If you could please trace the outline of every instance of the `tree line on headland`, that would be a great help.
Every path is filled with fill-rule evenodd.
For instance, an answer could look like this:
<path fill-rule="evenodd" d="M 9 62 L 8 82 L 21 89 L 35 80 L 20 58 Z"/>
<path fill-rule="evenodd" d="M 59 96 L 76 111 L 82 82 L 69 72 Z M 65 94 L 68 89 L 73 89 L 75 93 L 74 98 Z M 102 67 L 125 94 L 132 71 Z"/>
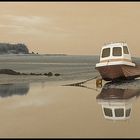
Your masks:
<path fill-rule="evenodd" d="M 29 50 L 28 48 L 25 44 L 19 43 L 15 44 L 5 43 L 0 43 L 0 54 L 29 54 Z"/>

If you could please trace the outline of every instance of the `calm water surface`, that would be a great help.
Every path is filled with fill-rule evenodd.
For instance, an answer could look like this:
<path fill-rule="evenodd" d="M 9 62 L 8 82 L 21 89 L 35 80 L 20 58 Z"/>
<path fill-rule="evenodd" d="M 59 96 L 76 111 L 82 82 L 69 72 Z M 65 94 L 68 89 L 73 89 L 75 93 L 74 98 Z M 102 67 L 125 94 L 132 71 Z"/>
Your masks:
<path fill-rule="evenodd" d="M 0 55 L 0 68 L 9 68 L 21 72 L 28 72 L 43 73 L 47 72 L 60 73 L 61 77 L 56 77 L 48 78 L 48 82 L 44 82 L 7 84 L 1 84 L 0 87 L 0 137 L 24 137 L 65 138 L 106 138 L 113 137 L 117 138 L 128 137 L 140 137 L 140 100 L 139 95 L 140 91 L 140 79 L 139 83 L 133 84 L 125 89 L 120 89 L 120 84 L 116 90 L 116 86 L 107 88 L 105 86 L 101 89 L 96 89 L 94 80 L 90 83 L 85 83 L 84 87 L 62 86 L 69 83 L 93 78 L 100 74 L 94 69 L 95 65 L 99 60 L 99 56 L 54 56 L 36 55 L 38 56 Z M 5 78 L 10 78 L 6 75 L 1 80 L 5 81 Z M 19 81 L 17 77 L 13 77 L 13 80 Z M 135 85 L 139 88 L 135 89 Z"/>
<path fill-rule="evenodd" d="M 85 137 L 89 138 L 106 137 L 140 137 L 140 132 L 139 134 L 140 126 L 140 105 L 139 90 L 105 89 L 104 87 L 101 89 L 95 89 L 95 80 L 92 84 L 88 85 L 90 88 L 68 86 L 54 85 L 50 85 L 46 82 L 47 83 L 31 83 L 9 84 L 0 85 L 0 112 L 1 116 L 0 123 L 0 137 L 43 137 L 47 138 L 54 137 L 60 138 L 67 137 L 74 138 L 76 137 L 81 138 Z M 118 114 L 117 117 L 110 116 L 115 113 L 113 111 L 111 114 L 112 108 L 117 109 Z M 127 112 L 127 117 L 125 117 L 125 109 L 129 109 Z M 109 99 L 109 94 L 115 98 Z M 103 107 L 107 108 L 105 113 Z M 115 91 L 117 94 L 114 95 Z M 107 116 L 103 116 L 106 114 Z"/>

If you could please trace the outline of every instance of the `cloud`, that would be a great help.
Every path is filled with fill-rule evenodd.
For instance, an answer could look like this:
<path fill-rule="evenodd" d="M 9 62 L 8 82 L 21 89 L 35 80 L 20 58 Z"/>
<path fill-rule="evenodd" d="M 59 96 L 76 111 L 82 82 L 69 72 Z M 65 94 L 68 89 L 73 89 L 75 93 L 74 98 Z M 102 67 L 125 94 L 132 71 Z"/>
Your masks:
<path fill-rule="evenodd" d="M 45 33 L 42 27 L 47 24 L 49 23 L 49 19 L 45 17 L 37 16 L 25 16 L 9 15 L 4 15 L 0 17 L 1 22 L 2 21 L 0 25 L 0 28 L 4 28 L 9 29 L 9 33 L 16 34 L 33 34 L 33 35 Z"/>
<path fill-rule="evenodd" d="M 15 25 L 5 24 L 0 24 L 0 28 L 22 28 L 24 26 L 19 25 Z"/>
<path fill-rule="evenodd" d="M 57 22 L 58 19 L 57 18 L 42 16 L 22 16 L 17 15 L 5 14 L 6 15 L 1 15 L 0 18 L 1 23 L 0 24 L 0 31 L 1 29 L 5 30 L 6 35 L 7 34 L 20 35 L 38 36 L 37 37 L 41 36 L 46 38 L 47 37 L 55 37 L 60 38 L 61 34 L 62 36 L 66 36 L 74 32 L 71 30 L 69 30 L 61 26 L 62 25 Z"/>
<path fill-rule="evenodd" d="M 12 23 L 15 23 L 20 25 L 29 26 L 33 26 L 40 25 L 47 22 L 49 19 L 45 18 L 47 17 L 35 16 L 22 16 L 10 15 L 6 15 L 5 18 L 9 18 L 7 19 L 11 20 Z"/>

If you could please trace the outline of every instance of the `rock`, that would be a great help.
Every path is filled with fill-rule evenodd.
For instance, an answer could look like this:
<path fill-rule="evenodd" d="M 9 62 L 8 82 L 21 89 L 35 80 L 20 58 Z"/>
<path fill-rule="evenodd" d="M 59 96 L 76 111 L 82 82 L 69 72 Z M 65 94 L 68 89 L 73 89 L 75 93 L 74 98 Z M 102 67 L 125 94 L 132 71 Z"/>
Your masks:
<path fill-rule="evenodd" d="M 50 72 L 49 71 L 48 76 L 53 76 L 53 74 L 54 73 Z"/>
<path fill-rule="evenodd" d="M 28 74 L 27 73 L 23 73 L 17 72 L 11 69 L 0 69 L 0 74 L 4 74 L 15 75 L 36 75 L 37 76 L 42 75 L 49 76 L 53 76 L 53 73 L 52 72 L 41 74 L 43 73 L 32 73 L 32 72 Z M 55 76 L 59 76 L 61 74 L 57 73 L 56 72 Z"/>
<path fill-rule="evenodd" d="M 20 75 L 20 72 L 17 72 L 13 70 L 9 69 L 0 69 L 0 74 L 4 74 L 15 75 Z"/>
<path fill-rule="evenodd" d="M 60 74 L 59 73 L 55 73 L 55 76 L 60 76 Z"/>
<path fill-rule="evenodd" d="M 44 73 L 45 76 L 53 76 L 53 73 L 51 72 L 47 73 Z"/>

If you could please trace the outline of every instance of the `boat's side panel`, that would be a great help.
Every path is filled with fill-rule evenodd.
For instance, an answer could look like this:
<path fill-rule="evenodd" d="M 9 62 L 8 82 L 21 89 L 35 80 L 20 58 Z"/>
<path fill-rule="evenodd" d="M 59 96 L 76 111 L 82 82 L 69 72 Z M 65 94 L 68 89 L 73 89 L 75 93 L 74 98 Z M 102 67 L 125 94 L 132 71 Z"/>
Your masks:
<path fill-rule="evenodd" d="M 96 67 L 96 68 L 100 73 L 103 79 L 107 81 L 110 81 L 120 79 L 133 79 L 140 76 L 140 68 L 132 67 L 133 66 L 119 65 L 107 65 L 109 66 Z"/>
<path fill-rule="evenodd" d="M 120 65 L 111 65 L 113 66 L 108 66 L 96 67 L 96 68 L 100 73 L 103 79 L 107 81 L 110 81 L 117 78 L 124 77 L 124 75 L 122 69 Z"/>
<path fill-rule="evenodd" d="M 133 76 L 137 77 L 140 76 L 140 67 L 138 66 L 134 67 L 128 66 L 123 65 L 125 66 L 122 66 L 122 70 L 125 76 L 126 77 Z"/>

